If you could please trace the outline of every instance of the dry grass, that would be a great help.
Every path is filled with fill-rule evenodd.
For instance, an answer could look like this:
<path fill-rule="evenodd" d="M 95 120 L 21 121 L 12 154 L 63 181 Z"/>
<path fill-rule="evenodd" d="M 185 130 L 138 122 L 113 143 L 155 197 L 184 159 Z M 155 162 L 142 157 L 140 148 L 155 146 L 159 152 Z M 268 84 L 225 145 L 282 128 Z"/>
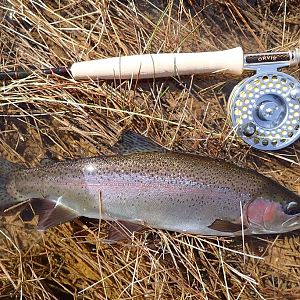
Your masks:
<path fill-rule="evenodd" d="M 0 298 L 9 299 L 259 299 L 300 299 L 300 241 L 297 233 L 279 236 L 246 238 L 244 246 L 241 240 L 206 238 L 154 230 L 135 237 L 131 243 L 113 247 L 104 243 L 107 225 L 102 221 L 100 230 L 97 222 L 80 219 L 41 234 L 34 231 L 30 224 L 24 224 L 17 218 L 2 219 L 0 234 Z M 285 150 L 272 154 L 251 150 L 232 135 L 226 112 L 226 95 L 238 79 L 213 76 L 193 76 L 136 82 L 127 81 L 95 82 L 41 76 L 37 73 L 28 78 L 0 85 L 0 120 L 1 124 L 0 145 L 1 156 L 28 166 L 36 165 L 43 157 L 53 157 L 58 159 L 91 156 L 107 153 L 121 131 L 129 127 L 150 137 L 167 147 L 232 160 L 239 164 L 249 166 L 276 179 L 295 191 L 300 192 L 299 171 L 300 146 L 299 142 Z M 241 45 L 246 52 L 271 49 L 286 50 L 300 45 L 300 13 L 298 1 L 241 0 L 197 1 L 134 1 L 58 0 L 54 1 L 4 0 L 0 6 L 0 48 L 1 68 L 7 70 L 20 66 L 26 69 L 30 65 L 40 68 L 70 64 L 75 61 L 131 54 L 155 52 L 219 50 Z M 297 77 L 299 72 L 294 70 L 293 75 Z"/>

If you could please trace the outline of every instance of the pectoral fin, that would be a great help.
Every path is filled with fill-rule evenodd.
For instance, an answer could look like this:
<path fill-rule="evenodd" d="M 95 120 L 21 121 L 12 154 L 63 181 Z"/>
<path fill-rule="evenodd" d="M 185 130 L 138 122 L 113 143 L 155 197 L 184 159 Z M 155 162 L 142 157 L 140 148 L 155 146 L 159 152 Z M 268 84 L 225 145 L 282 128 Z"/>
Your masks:
<path fill-rule="evenodd" d="M 114 221 L 116 222 L 112 222 L 108 231 L 108 236 L 106 240 L 106 243 L 112 244 L 123 240 L 130 240 L 134 232 L 141 232 L 147 229 L 148 228 L 143 225 L 125 221 Z"/>
<path fill-rule="evenodd" d="M 32 212 L 33 210 L 34 214 L 39 216 L 37 227 L 38 230 L 43 231 L 55 226 L 69 221 L 78 217 L 78 213 L 72 209 L 56 201 L 47 199 L 32 199 L 31 202 Z M 25 210 L 23 213 L 23 217 L 27 220 L 30 216 L 30 212 Z"/>
<path fill-rule="evenodd" d="M 242 230 L 242 226 L 241 224 L 233 223 L 229 221 L 220 219 L 216 219 L 212 224 L 207 227 L 209 228 L 217 231 L 224 232 L 231 232 L 229 233 L 240 231 Z M 244 225 L 244 226 L 243 230 L 244 229 L 248 228 Z"/>

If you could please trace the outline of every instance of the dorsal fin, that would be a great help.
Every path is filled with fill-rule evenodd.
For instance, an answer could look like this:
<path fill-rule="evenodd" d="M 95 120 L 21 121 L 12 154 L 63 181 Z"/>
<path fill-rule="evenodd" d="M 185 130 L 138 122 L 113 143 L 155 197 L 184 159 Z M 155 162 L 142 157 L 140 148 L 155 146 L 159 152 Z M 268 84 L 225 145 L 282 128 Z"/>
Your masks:
<path fill-rule="evenodd" d="M 53 164 L 57 162 L 57 161 L 51 158 L 47 157 L 45 158 L 44 158 L 40 161 L 40 165 L 43 166 L 45 166 Z"/>
<path fill-rule="evenodd" d="M 167 150 L 148 138 L 144 137 L 137 133 L 131 131 L 128 131 L 124 132 L 119 141 L 112 147 L 112 151 L 118 154 L 122 154 L 123 155 L 135 153 L 140 152 L 166 152 Z"/>

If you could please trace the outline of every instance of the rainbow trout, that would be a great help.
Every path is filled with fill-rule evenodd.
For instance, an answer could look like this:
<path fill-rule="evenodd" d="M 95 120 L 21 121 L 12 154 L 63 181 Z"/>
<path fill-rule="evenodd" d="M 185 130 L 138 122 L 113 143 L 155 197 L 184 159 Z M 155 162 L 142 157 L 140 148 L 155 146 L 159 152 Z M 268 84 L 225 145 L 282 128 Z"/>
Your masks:
<path fill-rule="evenodd" d="M 200 156 L 167 151 L 148 139 L 130 132 L 124 134 L 122 139 L 114 148 L 119 153 L 111 156 L 105 156 L 53 163 L 30 169 L 19 169 L 16 165 L 2 161 L 0 183 L 0 214 L 5 212 L 8 207 L 30 199 L 35 212 L 39 217 L 37 229 L 44 230 L 80 216 L 123 222 L 126 227 L 137 230 L 141 226 L 198 234 L 221 236 L 232 236 L 244 234 L 262 234 L 286 232 L 300 228 L 300 197 L 274 181 L 254 171 L 242 168 L 230 163 Z"/>

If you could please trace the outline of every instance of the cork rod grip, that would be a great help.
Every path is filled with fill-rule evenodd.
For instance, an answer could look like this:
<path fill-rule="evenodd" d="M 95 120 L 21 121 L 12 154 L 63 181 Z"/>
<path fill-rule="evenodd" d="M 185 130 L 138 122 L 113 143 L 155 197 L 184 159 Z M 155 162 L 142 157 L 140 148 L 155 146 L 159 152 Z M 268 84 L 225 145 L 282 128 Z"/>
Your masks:
<path fill-rule="evenodd" d="M 242 47 L 238 47 L 228 50 L 211 52 L 189 53 L 175 53 L 153 54 L 126 56 L 87 61 L 79 62 L 73 64 L 70 69 L 72 74 L 75 79 L 121 79 L 154 78 L 194 74 L 222 72 L 239 75 L 243 70 L 243 65 L 244 59 Z"/>

